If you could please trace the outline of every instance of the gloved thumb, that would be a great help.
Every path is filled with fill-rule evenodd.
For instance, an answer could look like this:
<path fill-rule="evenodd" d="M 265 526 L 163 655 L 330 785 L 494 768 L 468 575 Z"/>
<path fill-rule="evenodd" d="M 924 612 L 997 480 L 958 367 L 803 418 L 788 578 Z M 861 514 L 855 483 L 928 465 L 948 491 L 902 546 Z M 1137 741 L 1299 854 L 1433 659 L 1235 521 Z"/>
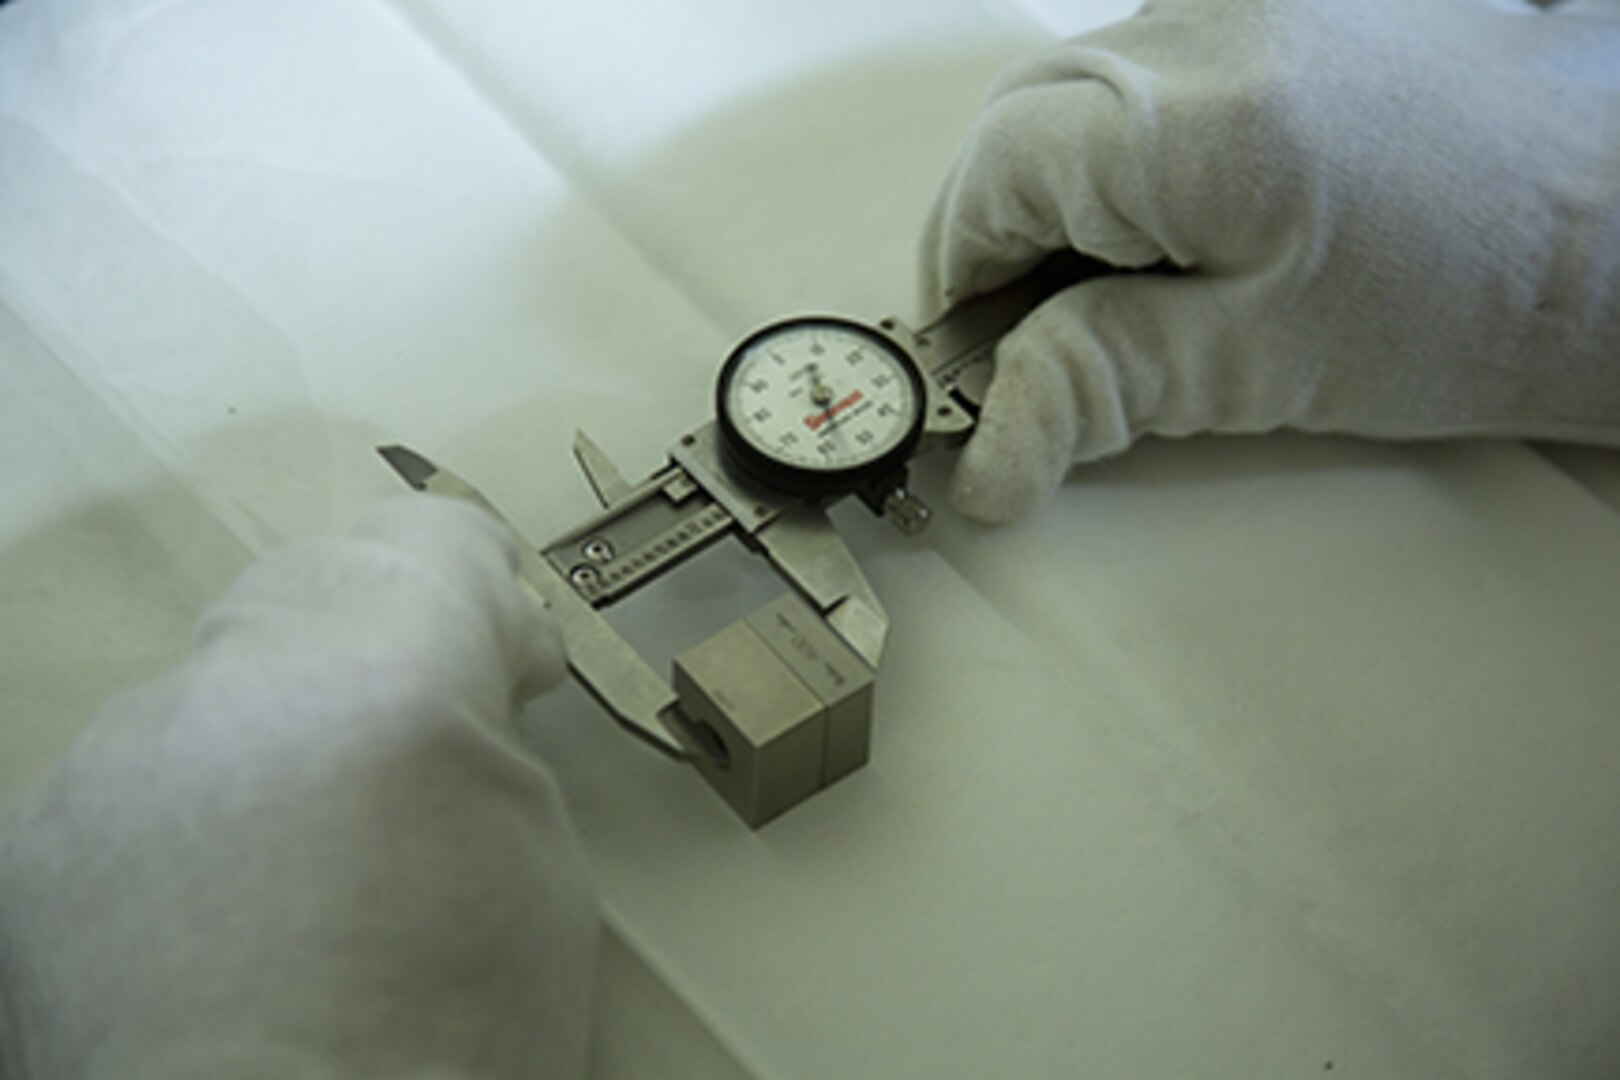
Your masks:
<path fill-rule="evenodd" d="M 1141 434 L 1183 435 L 1201 431 L 1258 431 L 1276 427 L 1298 404 L 1260 355 L 1230 348 L 1230 312 L 1242 309 L 1241 284 L 1191 275 L 1138 273 L 1092 279 L 1055 295 L 1030 314 L 998 347 L 995 372 L 975 433 L 962 452 L 952 480 L 951 500 L 960 513 L 985 522 L 1009 522 L 1028 516 L 1047 502 L 1073 464 L 1101 459 L 1124 451 Z"/>

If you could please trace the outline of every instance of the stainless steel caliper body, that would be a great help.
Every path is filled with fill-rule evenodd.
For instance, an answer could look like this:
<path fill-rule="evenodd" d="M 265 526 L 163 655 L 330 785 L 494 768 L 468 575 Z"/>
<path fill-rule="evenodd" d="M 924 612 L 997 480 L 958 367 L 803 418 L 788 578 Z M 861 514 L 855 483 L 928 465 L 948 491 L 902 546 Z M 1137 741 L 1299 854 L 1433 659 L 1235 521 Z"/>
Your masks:
<path fill-rule="evenodd" d="M 579 434 L 574 452 L 603 510 L 537 550 L 524 544 L 523 579 L 541 595 L 562 630 L 572 674 L 626 730 L 673 759 L 692 763 L 745 822 L 756 828 L 866 763 L 869 753 L 875 675 L 881 663 L 889 622 L 885 610 L 826 513 L 839 494 L 807 498 L 746 476 L 724 454 L 716 422 L 709 421 L 679 437 L 664 466 L 639 483 L 629 484 L 595 444 Z M 971 432 L 990 377 L 995 346 L 1002 336 L 1048 294 L 1092 271 L 1091 265 L 1060 258 L 997 292 L 960 305 L 919 331 L 888 318 L 867 329 L 909 357 L 923 377 L 925 420 L 915 453 L 959 446 Z M 793 591 L 674 658 L 672 682 L 661 678 L 609 624 L 600 612 L 727 535 L 765 557 Z M 410 449 L 392 445 L 379 451 L 410 487 L 470 501 L 507 521 L 475 487 Z M 902 472 L 887 491 L 862 497 L 907 533 L 926 524 L 928 509 L 905 489 Z"/>

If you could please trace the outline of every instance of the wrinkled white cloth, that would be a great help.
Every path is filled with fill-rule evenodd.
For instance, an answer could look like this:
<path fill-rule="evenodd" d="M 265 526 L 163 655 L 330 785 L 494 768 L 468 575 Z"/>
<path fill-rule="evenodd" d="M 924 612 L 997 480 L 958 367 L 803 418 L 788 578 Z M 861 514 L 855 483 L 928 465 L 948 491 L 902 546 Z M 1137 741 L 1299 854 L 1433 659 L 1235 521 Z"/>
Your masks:
<path fill-rule="evenodd" d="M 0 1031 L 15 1075 L 31 1077 L 228 1077 L 567 1076 L 582 1072 L 598 912 L 594 888 L 567 814 L 547 771 L 518 741 L 512 722 L 517 697 L 563 678 L 561 641 L 538 599 L 517 586 L 515 548 L 499 525 L 469 506 L 414 496 L 378 505 L 345 537 L 300 543 L 260 559 L 201 622 L 194 654 L 169 675 L 106 706 L 64 762 L 0 823 Z"/>
<path fill-rule="evenodd" d="M 1042 51 L 1004 73 L 939 196 L 922 244 L 924 284 L 938 303 L 990 289 L 1031 266 L 1044 252 L 1071 247 L 1119 267 L 1156 269 L 1097 279 L 1055 296 L 1004 341 L 977 435 L 964 452 L 952 485 L 958 507 L 989 521 L 1022 517 L 1049 498 L 1071 464 L 1118 453 L 1143 434 L 1254 433 L 1283 427 L 1377 437 L 1513 436 L 1620 443 L 1620 19 L 1484 1 L 1161 0 L 1127 21 Z"/>

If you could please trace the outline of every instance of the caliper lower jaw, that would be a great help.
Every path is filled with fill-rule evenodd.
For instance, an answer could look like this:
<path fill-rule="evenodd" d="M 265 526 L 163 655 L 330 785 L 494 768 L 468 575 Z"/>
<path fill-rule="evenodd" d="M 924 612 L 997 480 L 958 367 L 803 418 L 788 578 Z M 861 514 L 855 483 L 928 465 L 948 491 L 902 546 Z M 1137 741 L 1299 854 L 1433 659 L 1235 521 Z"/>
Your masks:
<path fill-rule="evenodd" d="M 573 674 L 626 730 L 672 757 L 691 762 L 741 818 L 755 829 L 865 764 L 869 757 L 874 681 L 888 630 L 887 614 L 824 510 L 757 490 L 732 476 L 719 459 L 712 424 L 681 438 L 669 468 L 640 485 L 628 485 L 598 448 L 581 435 L 575 453 L 603 507 L 603 514 L 542 549 L 551 604 L 568 646 Z M 675 657 L 672 684 L 664 683 L 595 610 L 679 562 L 688 546 L 704 545 L 728 532 L 765 557 L 793 590 Z"/>

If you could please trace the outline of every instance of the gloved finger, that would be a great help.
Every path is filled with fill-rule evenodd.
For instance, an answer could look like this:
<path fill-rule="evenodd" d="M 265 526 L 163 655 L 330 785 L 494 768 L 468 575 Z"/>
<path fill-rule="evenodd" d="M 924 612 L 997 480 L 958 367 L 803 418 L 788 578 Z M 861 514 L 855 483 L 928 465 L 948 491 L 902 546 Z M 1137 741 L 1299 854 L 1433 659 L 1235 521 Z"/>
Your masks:
<path fill-rule="evenodd" d="M 562 683 L 568 676 L 566 644 L 560 628 L 542 599 L 527 582 L 520 582 L 523 633 L 519 640 L 520 674 L 513 688 L 514 701 L 525 703 Z"/>
<path fill-rule="evenodd" d="M 1157 155 L 1147 109 L 1124 71 L 1126 62 L 1110 53 L 1068 45 L 1041 55 L 1011 71 L 971 131 L 932 208 L 924 230 L 922 278 L 932 301 L 945 304 L 990 290 L 1024 273 L 1049 252 L 1070 247 L 1119 267 L 1144 267 L 1168 257 L 1178 262 L 1191 257 L 1167 244 L 1169 230 L 1157 221 L 1149 193 L 1160 189 L 1151 172 Z"/>
<path fill-rule="evenodd" d="M 401 675 L 442 682 L 445 693 L 481 691 L 488 682 L 520 698 L 559 682 L 566 671 L 561 639 L 542 603 L 517 577 L 517 542 L 505 527 L 471 505 L 429 496 L 400 496 L 370 509 L 345 536 L 308 541 L 271 553 L 249 568 L 199 626 L 199 646 L 310 652 L 316 643 L 356 656 L 363 650 L 400 657 Z"/>
<path fill-rule="evenodd" d="M 373 507 L 354 527 L 353 536 L 376 540 L 416 559 L 429 571 L 444 578 L 456 594 L 476 602 L 491 620 L 518 700 L 525 700 L 560 683 L 566 676 L 566 658 L 562 636 L 538 594 L 519 577 L 519 540 L 506 525 L 466 502 L 429 496 L 400 496 Z"/>
<path fill-rule="evenodd" d="M 1007 522 L 1026 517 L 1048 501 L 1071 465 L 1121 453 L 1141 434 L 1184 435 L 1205 431 L 1252 432 L 1274 429 L 1308 408 L 1311 357 L 1272 350 L 1253 336 L 1234 335 L 1230 312 L 1242 309 L 1237 294 L 1246 284 L 1188 275 L 1135 274 L 1092 279 L 1050 298 L 1001 342 L 995 371 L 974 436 L 961 453 L 952 480 L 951 501 L 964 515 L 987 522 Z M 1292 363 L 1306 378 L 1276 378 L 1274 359 Z"/>

